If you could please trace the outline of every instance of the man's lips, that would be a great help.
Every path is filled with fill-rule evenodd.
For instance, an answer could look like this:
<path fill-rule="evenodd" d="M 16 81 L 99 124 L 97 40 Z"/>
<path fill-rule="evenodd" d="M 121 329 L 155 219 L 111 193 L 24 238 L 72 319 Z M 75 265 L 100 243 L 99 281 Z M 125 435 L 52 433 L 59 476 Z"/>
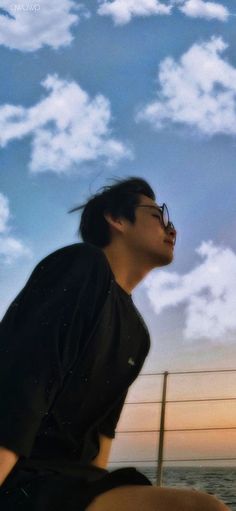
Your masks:
<path fill-rule="evenodd" d="M 174 243 L 175 244 L 173 240 L 165 240 L 165 242 L 169 244 L 173 247 L 174 247 Z"/>

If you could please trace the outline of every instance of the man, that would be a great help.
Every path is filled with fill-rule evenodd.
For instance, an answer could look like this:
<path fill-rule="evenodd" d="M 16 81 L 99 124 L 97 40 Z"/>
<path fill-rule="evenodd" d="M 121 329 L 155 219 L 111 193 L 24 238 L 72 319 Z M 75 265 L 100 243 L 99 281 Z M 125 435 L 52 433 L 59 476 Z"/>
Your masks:
<path fill-rule="evenodd" d="M 130 178 L 105 188 L 94 196 L 84 205 L 71 210 L 83 209 L 79 231 L 84 242 L 64 247 L 50 254 L 37 265 L 25 286 L 10 306 L 1 322 L 0 362 L 1 366 L 0 395 L 0 459 L 1 509 L 32 511 L 121 511 L 168 511 L 224 511 L 227 507 L 215 498 L 201 492 L 153 487 L 148 479 L 134 468 L 116 470 L 110 473 L 106 470 L 112 439 L 130 385 L 138 375 L 148 352 L 150 343 L 147 327 L 132 301 L 131 291 L 152 269 L 170 264 L 173 259 L 176 231 L 169 219 L 167 207 L 157 205 L 153 191 L 147 182 L 139 178 Z"/>

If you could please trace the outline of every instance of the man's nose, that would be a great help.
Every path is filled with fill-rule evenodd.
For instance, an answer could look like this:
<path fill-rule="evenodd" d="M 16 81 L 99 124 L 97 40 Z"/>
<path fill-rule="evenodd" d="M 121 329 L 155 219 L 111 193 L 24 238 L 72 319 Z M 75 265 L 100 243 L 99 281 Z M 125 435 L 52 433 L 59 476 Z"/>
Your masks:
<path fill-rule="evenodd" d="M 177 232 L 172 222 L 169 222 L 168 226 L 167 227 L 167 231 L 168 233 L 173 239 L 175 241 L 177 236 Z"/>

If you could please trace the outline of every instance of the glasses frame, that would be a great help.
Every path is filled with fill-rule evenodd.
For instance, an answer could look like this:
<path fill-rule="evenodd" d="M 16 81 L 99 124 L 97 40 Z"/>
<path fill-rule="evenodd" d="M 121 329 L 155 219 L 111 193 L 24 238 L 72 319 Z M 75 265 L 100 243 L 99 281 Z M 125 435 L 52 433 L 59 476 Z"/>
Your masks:
<path fill-rule="evenodd" d="M 164 228 L 166 229 L 171 228 L 171 229 L 175 229 L 175 228 L 172 222 L 170 222 L 169 217 L 169 213 L 167 205 L 164 203 L 163 202 L 162 206 L 152 205 L 138 205 L 135 207 L 146 207 L 150 208 L 155 209 L 161 213 L 161 214 L 160 218 Z M 164 219 L 166 213 L 167 217 L 167 221 L 165 223 Z"/>

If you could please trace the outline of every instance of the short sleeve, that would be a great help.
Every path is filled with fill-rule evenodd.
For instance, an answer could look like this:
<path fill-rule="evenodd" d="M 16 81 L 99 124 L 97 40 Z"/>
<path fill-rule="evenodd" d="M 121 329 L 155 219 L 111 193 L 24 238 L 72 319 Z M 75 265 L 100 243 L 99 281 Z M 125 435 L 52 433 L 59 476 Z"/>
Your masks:
<path fill-rule="evenodd" d="M 109 284 L 109 271 L 102 252 L 84 244 L 75 244 L 50 254 L 37 265 L 26 284 L 9 307 L 0 324 L 0 444 L 22 456 L 29 457 L 42 419 L 52 406 L 55 398 L 62 388 L 67 371 L 79 353 L 81 345 L 90 324 L 104 301 Z"/>
<path fill-rule="evenodd" d="M 122 410 L 125 402 L 128 391 L 128 390 L 129 389 L 125 390 L 120 398 L 115 404 L 109 412 L 108 414 L 99 425 L 99 433 L 100 433 L 110 438 L 114 438 L 117 424 L 121 415 Z"/>

